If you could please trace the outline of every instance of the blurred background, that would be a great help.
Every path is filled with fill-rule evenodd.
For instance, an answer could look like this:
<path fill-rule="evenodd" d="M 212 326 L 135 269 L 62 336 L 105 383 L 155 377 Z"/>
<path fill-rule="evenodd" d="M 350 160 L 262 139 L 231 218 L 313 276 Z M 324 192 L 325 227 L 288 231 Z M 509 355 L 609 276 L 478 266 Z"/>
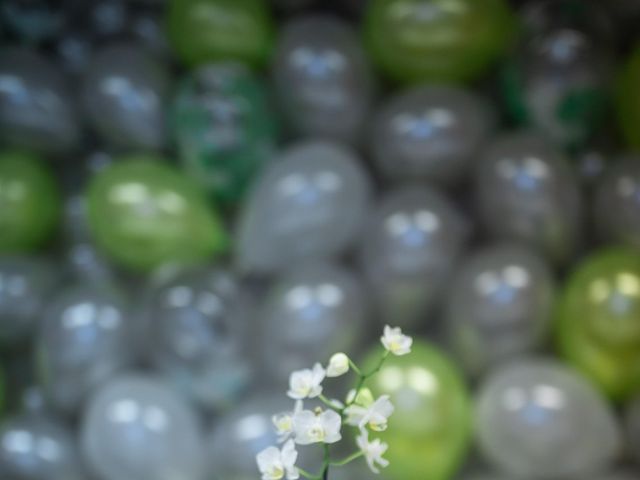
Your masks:
<path fill-rule="evenodd" d="M 259 478 L 254 455 L 276 441 L 270 416 L 292 407 L 285 394 L 289 373 L 343 351 L 364 364 L 381 349 L 377 339 L 386 323 L 416 337 L 412 355 L 391 359 L 369 385 L 375 394 L 388 393 L 397 409 L 383 437 L 391 464 L 379 478 L 397 480 L 640 480 L 640 154 L 640 68 L 640 1 L 535 0 L 519 2 L 501 0 L 0 0 L 0 480 L 247 480 Z M 375 477 L 362 460 L 331 474 L 331 480 L 361 480 Z M 312 471 L 320 461 L 311 447 L 302 454 L 301 465 Z M 350 385 L 336 382 L 334 395 L 344 395 Z"/>

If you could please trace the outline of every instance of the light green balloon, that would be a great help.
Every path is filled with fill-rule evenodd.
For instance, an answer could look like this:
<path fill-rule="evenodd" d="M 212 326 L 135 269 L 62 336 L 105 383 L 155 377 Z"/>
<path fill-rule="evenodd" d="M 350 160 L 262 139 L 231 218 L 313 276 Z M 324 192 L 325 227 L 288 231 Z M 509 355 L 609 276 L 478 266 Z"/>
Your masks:
<path fill-rule="evenodd" d="M 385 394 L 390 395 L 395 410 L 389 421 L 388 429 L 378 436 L 390 445 L 385 457 L 391 465 L 383 471 L 385 477 L 394 480 L 446 480 L 459 468 L 467 451 L 471 430 L 471 411 L 469 394 L 460 373 L 448 357 L 426 342 L 414 341 L 412 352 L 405 356 L 388 358 L 383 367 L 368 383 L 375 397 Z M 377 350 L 370 355 L 366 364 L 371 368 L 381 356 Z M 379 434 L 371 434 L 369 438 L 376 438 Z"/>
<path fill-rule="evenodd" d="M 116 162 L 95 176 L 88 188 L 88 203 L 89 223 L 97 244 L 118 263 L 133 270 L 149 270 L 167 263 L 192 263 L 208 260 L 226 248 L 226 237 L 219 219 L 196 184 L 157 158 L 140 156 L 132 156 Z"/>

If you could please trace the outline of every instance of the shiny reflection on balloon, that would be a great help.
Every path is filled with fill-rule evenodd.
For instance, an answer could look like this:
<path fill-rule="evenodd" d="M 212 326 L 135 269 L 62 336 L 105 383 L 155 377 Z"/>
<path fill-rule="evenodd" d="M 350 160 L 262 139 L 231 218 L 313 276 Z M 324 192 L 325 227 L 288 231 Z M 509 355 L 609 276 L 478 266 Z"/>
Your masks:
<path fill-rule="evenodd" d="M 596 225 L 602 237 L 609 241 L 640 248 L 640 158 L 635 156 L 623 159 L 611 167 L 605 174 L 597 186 L 595 195 L 594 214 Z"/>
<path fill-rule="evenodd" d="M 120 293 L 106 287 L 96 287 L 79 284 L 67 287 L 60 291 L 46 307 L 36 343 L 36 354 L 38 375 L 48 400 L 54 408 L 67 414 L 75 414 L 93 390 L 133 361 L 134 329 L 128 303 Z"/>
<path fill-rule="evenodd" d="M 362 130 L 373 99 L 373 77 L 366 57 L 356 33 L 350 25 L 337 18 L 325 15 L 299 17 L 283 27 L 276 51 L 273 69 L 276 92 L 279 102 L 290 128 L 296 135 L 305 136 L 326 137 L 345 142 L 357 143 L 361 138 Z"/>
<path fill-rule="evenodd" d="M 487 232 L 494 238 L 523 241 L 537 248 L 549 258 L 557 262 L 567 261 L 576 250 L 581 228 L 581 217 L 580 194 L 576 179 L 566 159 L 541 136 L 530 132 L 518 132 L 503 136 L 494 141 L 486 150 L 476 172 L 476 192 L 480 218 Z"/>
<path fill-rule="evenodd" d="M 117 148 L 148 150 L 160 150 L 166 143 L 165 109 L 171 84 L 170 77 L 164 66 L 142 47 L 133 43 L 117 43 L 105 47 L 94 56 L 83 81 L 81 96 L 85 112 L 91 124 L 104 141 Z"/>
<path fill-rule="evenodd" d="M 554 281 L 549 267 L 544 260 L 528 248 L 512 244 L 497 244 L 478 251 L 465 260 L 456 275 L 448 294 L 445 322 L 452 345 L 467 371 L 476 376 L 491 367 L 540 348 L 550 325 L 554 296 Z"/>
<path fill-rule="evenodd" d="M 375 294 L 373 300 L 377 302 L 381 318 L 394 325 L 414 326 L 426 321 L 429 313 L 442 293 L 454 266 L 465 246 L 469 231 L 469 224 L 447 197 L 432 187 L 409 186 L 392 191 L 381 199 L 362 236 L 361 263 Z"/>
<path fill-rule="evenodd" d="M 77 147 L 81 137 L 81 128 L 78 121 L 76 108 L 65 78 L 48 60 L 32 50 L 22 47 L 7 47 L 0 54 L 0 141 L 5 145 L 51 154 L 64 154 Z"/>
<path fill-rule="evenodd" d="M 459 180 L 468 172 L 478 150 L 495 128 L 496 116 L 488 102 L 471 92 L 463 89 L 447 86 L 420 86 L 399 94 L 387 101 L 376 114 L 371 131 L 372 153 L 378 168 L 385 177 L 392 180 L 412 180 L 419 179 L 443 182 Z"/>
<path fill-rule="evenodd" d="M 621 446 L 620 434 L 616 420 L 608 405 L 589 382 L 572 370 L 553 360 L 534 359 L 515 362 L 496 370 L 484 383 L 477 398 L 477 435 L 482 453 L 497 467 L 512 475 L 545 479 L 568 478 L 582 478 L 607 466 L 614 460 Z"/>
<path fill-rule="evenodd" d="M 595 252 L 578 266 L 568 279 L 557 309 L 556 327 L 560 354 L 598 384 L 601 389 L 614 398 L 623 399 L 635 393 L 640 386 L 640 254 L 633 249 L 614 248 Z"/>
<path fill-rule="evenodd" d="M 152 378 L 141 375 L 128 375 L 113 380 L 103 386 L 90 401 L 85 412 L 81 428 L 81 445 L 84 456 L 93 472 L 103 480 L 139 479 L 144 480 L 202 480 L 204 476 L 204 460 L 201 434 L 196 416 L 184 399 L 163 383 Z"/>
<path fill-rule="evenodd" d="M 47 416 L 35 414 L 29 414 L 20 416 L 7 418 L 0 425 L 0 471 L 4 480 L 85 480 L 85 476 L 72 432 L 53 418 Z"/>
<path fill-rule="evenodd" d="M 28 337 L 37 326 L 42 309 L 59 279 L 54 265 L 46 260 L 33 257 L 0 257 L 0 342 L 18 342 Z"/>
<path fill-rule="evenodd" d="M 342 253 L 353 244 L 361 231 L 362 221 L 369 209 L 371 192 L 370 180 L 353 152 L 337 144 L 319 141 L 313 141 L 295 145 L 286 150 L 264 170 L 254 186 L 239 220 L 237 244 L 237 262 L 241 270 L 252 273 L 268 273 L 283 269 L 293 262 L 310 258 L 328 258 Z"/>
<path fill-rule="evenodd" d="M 366 313 L 365 294 L 359 281 L 350 271 L 330 263 L 312 263 L 293 266 L 282 274 L 269 289 L 259 315 L 261 334 L 262 363 L 268 374 L 285 386 L 291 371 L 310 367 L 316 362 L 326 363 L 334 352 L 353 352 L 365 335 L 365 317 Z"/>
<path fill-rule="evenodd" d="M 252 376 L 252 366 L 248 360 L 250 335 L 247 314 L 247 299 L 233 274 L 221 268 L 199 268 L 178 273 L 151 287 L 141 306 L 145 335 L 149 340 L 146 352 L 152 364 L 167 375 L 181 391 L 188 394 L 203 407 L 210 409 L 229 407 L 246 388 Z"/>

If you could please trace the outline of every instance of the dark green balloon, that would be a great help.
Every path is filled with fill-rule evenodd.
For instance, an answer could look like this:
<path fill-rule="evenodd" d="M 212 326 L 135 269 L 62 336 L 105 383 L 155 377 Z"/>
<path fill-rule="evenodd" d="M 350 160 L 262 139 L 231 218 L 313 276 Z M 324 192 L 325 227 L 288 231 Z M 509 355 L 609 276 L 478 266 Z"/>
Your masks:
<path fill-rule="evenodd" d="M 57 223 L 61 207 L 61 200 L 56 182 L 51 172 L 38 156 L 31 154 L 14 151 L 0 152 L 0 253 L 10 253 L 31 251 L 39 247 L 49 239 Z"/>

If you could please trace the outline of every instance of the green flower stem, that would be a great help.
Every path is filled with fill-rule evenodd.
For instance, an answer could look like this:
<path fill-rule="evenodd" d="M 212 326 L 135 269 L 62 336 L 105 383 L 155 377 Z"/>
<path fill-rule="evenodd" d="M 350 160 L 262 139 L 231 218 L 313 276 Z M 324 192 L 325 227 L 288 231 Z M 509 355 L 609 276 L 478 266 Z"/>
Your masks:
<path fill-rule="evenodd" d="M 349 365 L 352 370 L 360 377 L 364 376 L 363 375 L 361 371 L 354 362 L 350 359 L 349 360 Z"/>
<path fill-rule="evenodd" d="M 349 456 L 342 460 L 330 463 L 331 466 L 343 466 L 359 458 L 365 454 L 361 451 L 359 451 Z"/>
<path fill-rule="evenodd" d="M 332 409 L 335 410 L 339 411 L 339 408 L 330 400 L 325 396 L 322 393 L 318 398 L 326 405 Z"/>
<path fill-rule="evenodd" d="M 322 480 L 326 480 L 328 479 L 328 475 L 330 463 L 330 452 L 328 443 L 323 445 L 324 451 L 324 458 L 322 474 Z"/>
<path fill-rule="evenodd" d="M 339 410 L 339 413 L 343 416 L 345 411 L 347 407 L 351 406 L 356 400 L 360 391 L 363 387 L 365 383 L 368 379 L 374 375 L 379 372 L 389 355 L 389 351 L 385 350 L 378 364 L 373 370 L 366 374 L 362 374 L 360 370 L 350 361 L 350 363 L 355 372 L 358 373 L 359 378 L 355 388 L 356 393 L 352 400 L 342 409 Z"/>
<path fill-rule="evenodd" d="M 314 475 L 298 467 L 297 468 L 298 472 L 305 478 L 309 479 L 310 480 L 321 480 L 321 477 L 316 475 Z"/>

